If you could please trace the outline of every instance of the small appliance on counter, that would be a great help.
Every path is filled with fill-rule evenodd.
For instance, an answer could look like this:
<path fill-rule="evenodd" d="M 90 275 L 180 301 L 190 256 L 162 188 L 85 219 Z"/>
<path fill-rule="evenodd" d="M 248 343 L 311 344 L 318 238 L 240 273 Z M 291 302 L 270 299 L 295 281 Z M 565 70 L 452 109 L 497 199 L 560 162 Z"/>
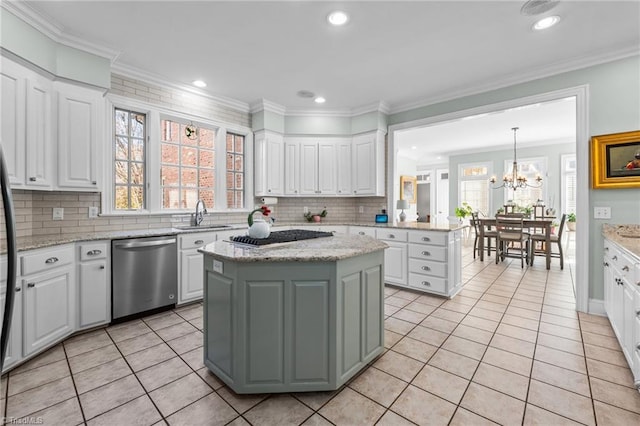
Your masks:
<path fill-rule="evenodd" d="M 386 209 L 382 209 L 382 213 L 380 214 L 376 214 L 375 219 L 375 223 L 388 223 L 388 216 L 386 212 Z"/>

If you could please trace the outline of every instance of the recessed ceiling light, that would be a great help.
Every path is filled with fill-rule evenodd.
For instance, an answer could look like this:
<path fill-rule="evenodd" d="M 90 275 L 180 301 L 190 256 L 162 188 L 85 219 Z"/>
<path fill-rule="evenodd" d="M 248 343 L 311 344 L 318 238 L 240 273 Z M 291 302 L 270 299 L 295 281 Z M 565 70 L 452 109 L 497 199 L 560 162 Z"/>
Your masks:
<path fill-rule="evenodd" d="M 534 24 L 532 28 L 535 30 L 542 30 L 547 29 L 557 24 L 560 20 L 560 16 L 554 15 L 555 16 L 550 16 L 539 20 Z"/>
<path fill-rule="evenodd" d="M 336 26 L 340 26 L 345 24 L 349 21 L 349 17 L 345 12 L 339 11 L 334 11 L 327 16 L 327 19 L 330 24 Z"/>
<path fill-rule="evenodd" d="M 207 85 L 204 81 L 200 80 L 196 80 L 192 82 L 193 85 L 197 87 L 202 88 L 206 87 Z"/>
<path fill-rule="evenodd" d="M 411 146 L 411 149 L 415 150 L 416 148 L 417 150 L 417 146 Z"/>
<path fill-rule="evenodd" d="M 322 97 L 319 96 L 314 99 L 314 102 L 319 104 L 324 103 L 325 103 L 326 99 Z"/>

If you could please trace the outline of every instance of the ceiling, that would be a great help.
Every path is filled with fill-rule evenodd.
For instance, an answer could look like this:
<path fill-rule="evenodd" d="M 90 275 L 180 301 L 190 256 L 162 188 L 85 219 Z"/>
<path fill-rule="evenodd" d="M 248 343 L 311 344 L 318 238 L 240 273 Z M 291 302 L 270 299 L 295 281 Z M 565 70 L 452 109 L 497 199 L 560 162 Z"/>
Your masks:
<path fill-rule="evenodd" d="M 551 11 L 539 16 L 525 16 L 519 12 L 525 1 L 117 1 L 86 1 L 27 1 L 21 3 L 45 19 L 64 40 L 73 40 L 111 50 L 114 68 L 134 71 L 176 84 L 190 85 L 193 80 L 201 79 L 208 83 L 206 93 L 236 100 L 248 106 L 263 99 L 281 106 L 289 113 L 297 111 L 356 112 L 381 103 L 392 112 L 503 86 L 638 53 L 640 49 L 640 1 L 560 1 Z M 552 14 L 561 15 L 562 21 L 550 30 L 535 32 L 530 28 L 537 18 Z M 330 27 L 326 21 L 328 13 L 336 9 L 347 11 L 352 19 L 344 27 Z M 322 106 L 295 94 L 305 89 L 327 98 Z"/>
<path fill-rule="evenodd" d="M 149 1 L 83 1 L 25 1 L 20 4 L 29 14 L 39 16 L 59 38 L 107 52 L 115 72 L 123 72 L 187 87 L 198 78 L 209 84 L 205 89 L 194 89 L 247 107 L 265 100 L 290 114 L 303 113 L 330 114 L 352 114 L 380 108 L 393 113 L 640 53 L 640 1 L 574 1 L 534 0 L 555 5 L 550 11 L 530 17 L 520 12 L 526 1 Z M 518 125 L 518 145 L 575 142 L 575 100 L 543 104 L 403 131 L 395 137 L 400 156 L 415 159 L 421 165 L 443 163 L 453 154 L 509 148 L 514 143 L 511 128 Z M 540 16 L 561 15 L 561 23 L 545 31 L 532 31 L 531 26 Z M 350 14 L 350 22 L 341 28 L 328 26 L 326 16 L 337 8 Z M 300 89 L 326 98 L 326 104 L 316 105 L 312 99 L 296 96 Z"/>

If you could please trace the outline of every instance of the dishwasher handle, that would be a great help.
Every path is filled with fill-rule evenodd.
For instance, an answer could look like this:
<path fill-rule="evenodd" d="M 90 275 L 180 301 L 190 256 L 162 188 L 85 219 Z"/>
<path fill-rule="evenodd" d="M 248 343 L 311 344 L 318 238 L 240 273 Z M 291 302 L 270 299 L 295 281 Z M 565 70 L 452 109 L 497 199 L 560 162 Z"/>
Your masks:
<path fill-rule="evenodd" d="M 135 248 L 148 247 L 168 245 L 176 243 L 176 238 L 170 238 L 172 239 L 167 239 L 151 241 L 141 241 L 121 243 L 114 243 L 114 247 L 121 248 Z"/>

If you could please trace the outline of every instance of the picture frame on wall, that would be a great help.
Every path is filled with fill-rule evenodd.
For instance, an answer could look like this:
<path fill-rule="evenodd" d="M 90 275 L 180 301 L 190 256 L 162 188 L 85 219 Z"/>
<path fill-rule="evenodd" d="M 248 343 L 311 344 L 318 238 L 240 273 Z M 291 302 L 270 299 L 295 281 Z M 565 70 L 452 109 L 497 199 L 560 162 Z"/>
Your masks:
<path fill-rule="evenodd" d="M 592 188 L 597 189 L 607 189 L 640 188 L 640 130 L 636 131 L 594 136 L 591 139 Z"/>
<path fill-rule="evenodd" d="M 417 200 L 417 177 L 413 176 L 400 175 L 400 200 L 408 200 L 410 204 L 416 204 Z"/>

